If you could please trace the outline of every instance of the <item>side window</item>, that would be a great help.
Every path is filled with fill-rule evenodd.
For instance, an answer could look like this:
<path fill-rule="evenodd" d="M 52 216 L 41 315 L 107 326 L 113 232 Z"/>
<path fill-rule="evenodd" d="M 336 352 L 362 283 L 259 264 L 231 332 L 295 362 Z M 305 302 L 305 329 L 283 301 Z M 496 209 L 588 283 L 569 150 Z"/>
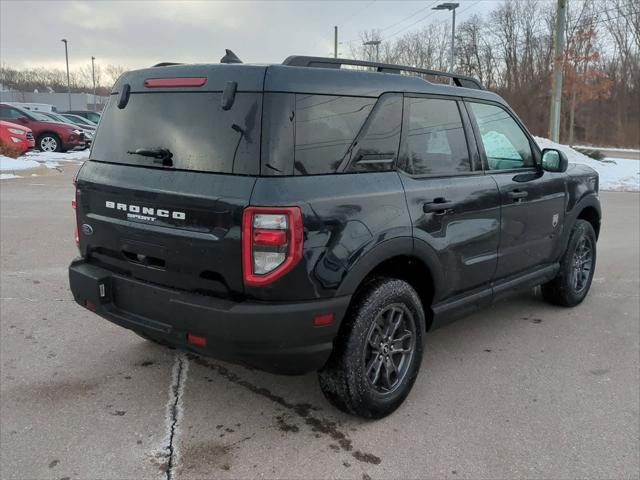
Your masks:
<path fill-rule="evenodd" d="M 19 110 L 12 108 L 4 106 L 0 107 L 0 118 L 11 119 L 16 119 L 23 115 Z"/>
<path fill-rule="evenodd" d="M 510 114 L 502 108 L 494 105 L 470 102 L 470 106 L 479 128 L 487 158 L 489 170 L 498 170 L 533 167 L 534 159 L 528 138 Z"/>
<path fill-rule="evenodd" d="M 399 146 L 402 120 L 402 106 L 403 98 L 402 94 L 389 93 L 381 96 L 359 135 L 350 159 L 351 163 L 348 170 L 353 172 L 374 171 L 385 171 L 393 169 Z"/>
<path fill-rule="evenodd" d="M 294 163 L 296 175 L 322 174 L 335 172 L 364 123 L 377 99 L 373 98 L 296 94 L 295 107 L 295 138 Z"/>
<path fill-rule="evenodd" d="M 405 98 L 405 106 L 408 110 L 408 127 L 405 150 L 405 168 L 408 173 L 416 175 L 439 174 L 447 175 L 472 171 L 463 125 L 457 103 L 453 100 L 426 98 Z"/>

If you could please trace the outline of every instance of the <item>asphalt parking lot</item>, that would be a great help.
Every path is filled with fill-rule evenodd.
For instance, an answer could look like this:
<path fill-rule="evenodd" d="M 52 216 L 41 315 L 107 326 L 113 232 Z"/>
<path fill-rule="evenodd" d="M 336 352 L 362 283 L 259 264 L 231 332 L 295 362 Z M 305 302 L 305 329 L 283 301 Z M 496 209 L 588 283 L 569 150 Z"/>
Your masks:
<path fill-rule="evenodd" d="M 161 348 L 107 322 L 74 304 L 68 290 L 66 265 L 77 254 L 73 239 L 74 219 L 71 206 L 73 166 L 53 175 L 3 181 L 0 187 L 1 282 L 0 287 L 0 430 L 2 479 L 319 478 L 637 478 L 640 474 L 640 266 L 640 194 L 603 192 L 604 220 L 594 284 L 586 301 L 574 310 L 548 306 L 534 292 L 526 293 L 429 334 L 421 373 L 408 400 L 394 415 L 376 422 L 365 422 L 336 412 L 323 398 L 314 375 L 281 377 Z"/>

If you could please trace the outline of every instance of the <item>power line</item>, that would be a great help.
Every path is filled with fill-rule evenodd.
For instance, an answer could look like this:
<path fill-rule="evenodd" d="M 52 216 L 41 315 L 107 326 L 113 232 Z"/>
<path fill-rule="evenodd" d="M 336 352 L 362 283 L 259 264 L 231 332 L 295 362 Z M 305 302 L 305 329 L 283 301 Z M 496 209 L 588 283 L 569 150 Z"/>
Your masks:
<path fill-rule="evenodd" d="M 342 25 L 346 24 L 350 22 L 360 13 L 364 11 L 374 3 L 378 0 L 371 0 L 361 8 L 358 9 L 351 14 L 347 16 L 347 18 L 341 22 L 338 22 L 338 25 Z"/>
<path fill-rule="evenodd" d="M 399 21 L 380 29 L 380 32 L 382 32 L 396 26 L 413 17 L 417 14 L 432 7 L 432 6 L 440 0 L 435 0 L 433 3 L 425 7 L 419 9 L 408 16 Z"/>

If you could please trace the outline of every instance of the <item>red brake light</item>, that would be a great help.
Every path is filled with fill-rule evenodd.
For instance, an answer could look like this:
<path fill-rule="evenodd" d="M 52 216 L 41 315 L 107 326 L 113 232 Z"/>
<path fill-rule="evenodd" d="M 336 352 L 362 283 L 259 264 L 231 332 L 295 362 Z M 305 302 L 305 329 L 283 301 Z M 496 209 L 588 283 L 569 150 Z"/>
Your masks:
<path fill-rule="evenodd" d="M 144 86 L 148 88 L 179 87 L 202 87 L 207 81 L 207 77 L 175 77 L 173 78 L 155 78 L 145 79 Z"/>
<path fill-rule="evenodd" d="M 287 244 L 287 232 L 284 230 L 277 230 L 257 229 L 253 228 L 253 245 L 260 245 L 281 246 Z"/>
<path fill-rule="evenodd" d="M 246 207 L 243 213 L 242 237 L 243 273 L 245 285 L 259 286 L 270 283 L 281 277 L 292 269 L 298 263 L 302 256 L 303 236 L 303 225 L 300 207 Z"/>

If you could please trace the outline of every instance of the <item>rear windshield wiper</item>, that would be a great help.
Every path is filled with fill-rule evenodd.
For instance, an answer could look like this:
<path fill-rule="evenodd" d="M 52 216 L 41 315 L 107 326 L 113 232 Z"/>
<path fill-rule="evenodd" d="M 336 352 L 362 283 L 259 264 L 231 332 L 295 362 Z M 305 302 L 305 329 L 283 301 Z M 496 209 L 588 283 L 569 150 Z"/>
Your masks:
<path fill-rule="evenodd" d="M 155 158 L 154 159 L 154 163 L 159 163 L 165 166 L 173 166 L 173 162 L 172 159 L 173 155 L 171 151 L 165 148 L 155 149 L 149 149 L 139 148 L 133 151 L 127 151 L 128 154 L 132 154 Z"/>

